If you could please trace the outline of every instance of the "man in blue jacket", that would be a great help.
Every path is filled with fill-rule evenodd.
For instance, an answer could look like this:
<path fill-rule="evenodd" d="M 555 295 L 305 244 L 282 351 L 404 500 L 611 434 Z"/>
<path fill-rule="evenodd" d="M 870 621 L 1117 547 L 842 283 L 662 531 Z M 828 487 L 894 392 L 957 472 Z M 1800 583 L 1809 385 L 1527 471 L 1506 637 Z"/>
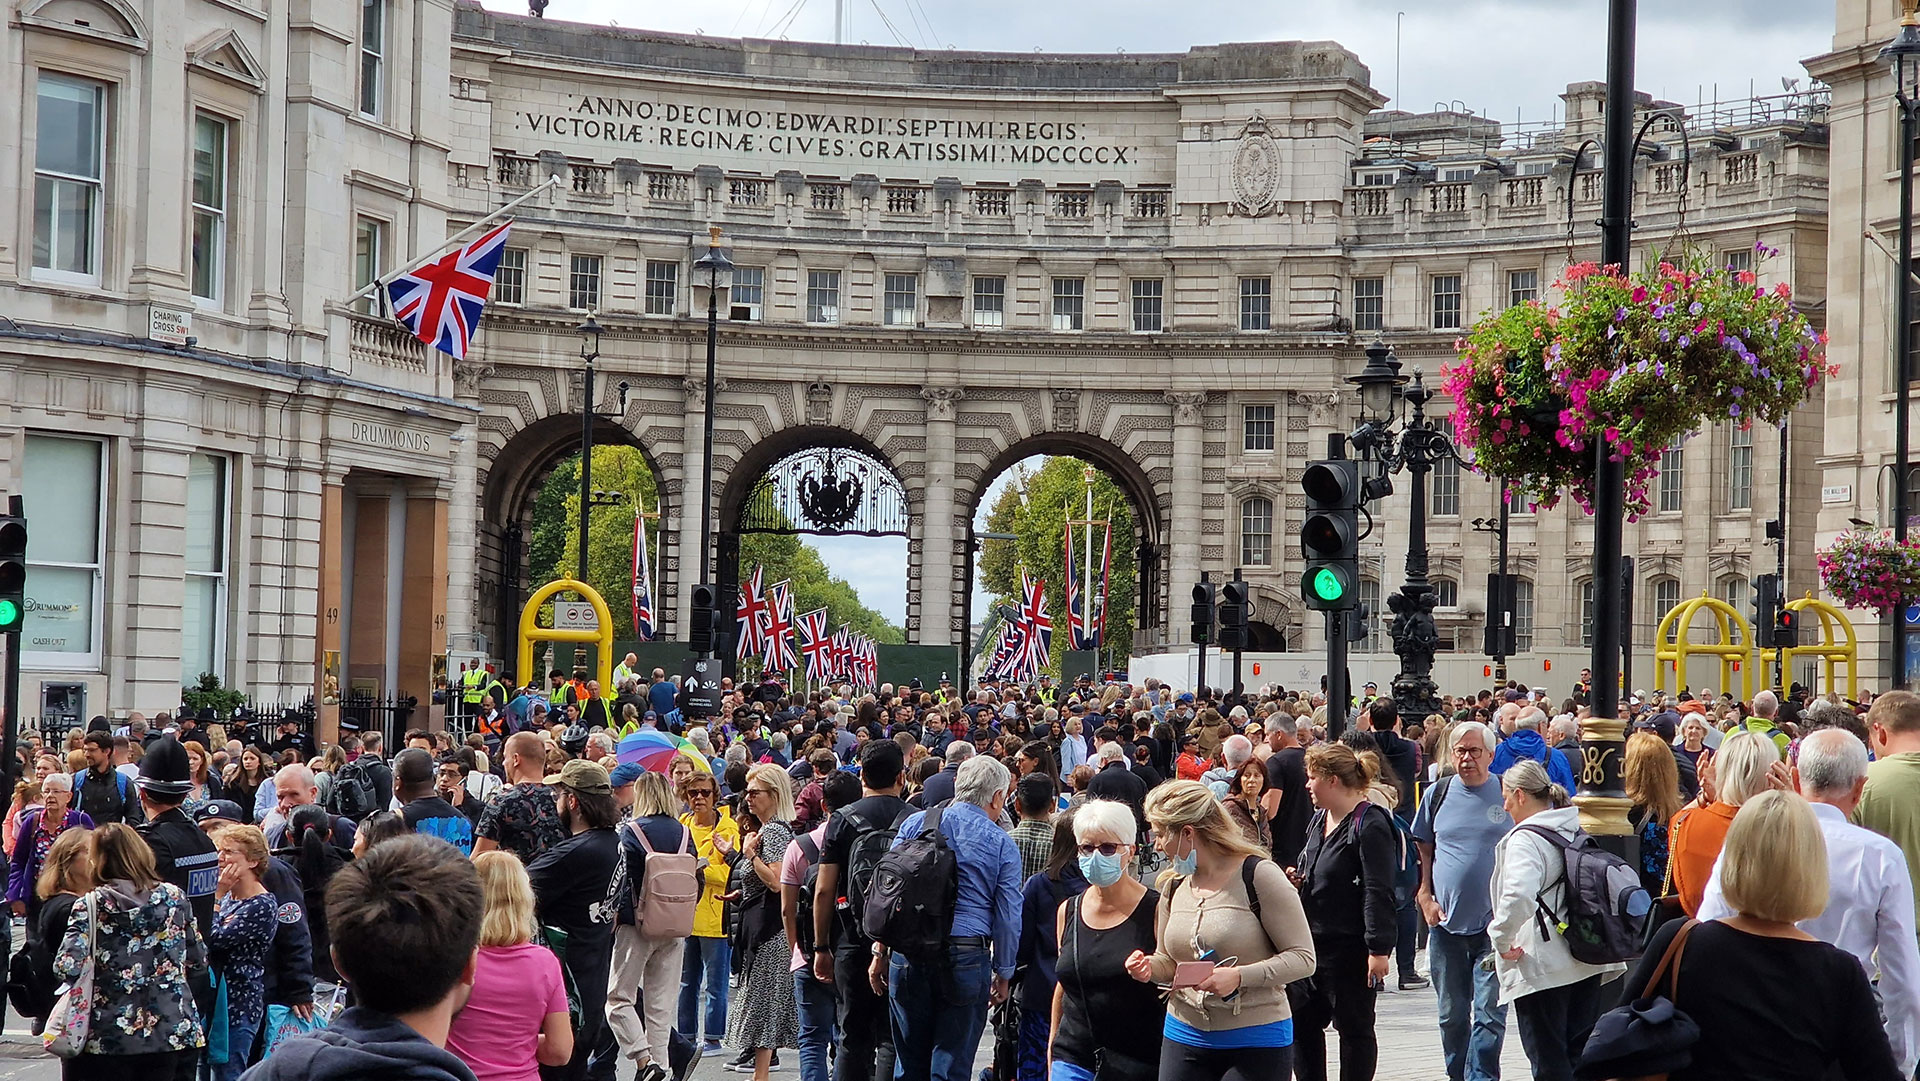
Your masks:
<path fill-rule="evenodd" d="M 1547 724 L 1546 714 L 1537 707 L 1531 706 L 1522 709 L 1514 720 L 1514 732 L 1500 743 L 1493 756 L 1490 773 L 1495 776 L 1501 775 L 1514 763 L 1525 757 L 1543 763 L 1552 782 L 1559 784 L 1571 795 L 1575 788 L 1575 774 L 1564 753 L 1547 745 L 1541 731 Z"/>

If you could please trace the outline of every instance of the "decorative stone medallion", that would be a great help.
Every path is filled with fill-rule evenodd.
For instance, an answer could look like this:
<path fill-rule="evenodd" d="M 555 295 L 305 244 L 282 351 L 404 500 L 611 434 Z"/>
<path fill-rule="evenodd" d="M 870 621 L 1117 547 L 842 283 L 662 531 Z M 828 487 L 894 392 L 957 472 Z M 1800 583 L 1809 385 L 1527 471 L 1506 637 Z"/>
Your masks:
<path fill-rule="evenodd" d="M 1280 157 L 1277 144 L 1269 134 L 1264 117 L 1257 113 L 1242 131 L 1232 167 L 1232 186 L 1237 210 L 1247 216 L 1260 217 L 1272 212 L 1276 206 L 1275 196 L 1280 170 Z"/>

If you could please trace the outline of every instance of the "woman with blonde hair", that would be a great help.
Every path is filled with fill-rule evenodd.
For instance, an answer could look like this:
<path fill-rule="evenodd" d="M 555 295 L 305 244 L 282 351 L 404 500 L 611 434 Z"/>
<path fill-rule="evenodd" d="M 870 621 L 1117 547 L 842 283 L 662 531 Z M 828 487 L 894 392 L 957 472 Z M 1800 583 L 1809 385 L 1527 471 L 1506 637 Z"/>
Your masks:
<path fill-rule="evenodd" d="M 1285 986 L 1314 972 L 1316 954 L 1298 893 L 1283 871 L 1238 829 L 1204 783 L 1177 779 L 1153 790 L 1145 805 L 1156 848 L 1170 861 L 1156 915 L 1156 951 L 1131 953 L 1125 965 L 1135 980 L 1167 984 L 1171 989 L 1159 1063 L 1159 1081 L 1216 1081 L 1228 1077 L 1286 1077 L 1292 1066 L 1292 1024 Z"/>
<path fill-rule="evenodd" d="M 481 1081 L 538 1081 L 539 1066 L 562 1067 L 572 1059 L 574 1038 L 560 963 L 553 952 L 533 941 L 536 936 L 535 900 L 529 876 L 519 859 L 507 851 L 494 850 L 472 857 L 481 881 L 485 902 L 471 993 L 447 1033 L 446 1049 L 467 1064 Z"/>
<path fill-rule="evenodd" d="M 678 818 L 680 805 L 667 778 L 651 770 L 634 779 L 632 818 L 619 832 L 627 879 L 637 888 L 622 896 L 615 927 L 606 1018 L 623 1060 L 637 1065 L 639 1078 L 655 1076 L 654 1063 L 665 1071 L 686 947 L 684 939 L 657 937 L 636 924 L 635 900 L 650 854 L 694 854 L 696 848 L 691 829 Z M 689 761 L 684 755 L 674 758 L 676 764 Z"/>
<path fill-rule="evenodd" d="M 1687 915 L 1696 915 L 1713 866 L 1738 808 L 1749 799 L 1770 789 L 1786 789 L 1790 786 L 1787 768 L 1774 741 L 1745 730 L 1728 734 L 1718 752 L 1701 763 L 1699 797 L 1674 818 L 1670 833 L 1669 851 L 1671 882 Z"/>
<path fill-rule="evenodd" d="M 728 858 L 739 874 L 742 966 L 729 1006 L 726 1043 L 752 1055 L 754 1081 L 766 1081 L 775 1048 L 799 1046 L 798 1006 L 790 969 L 791 946 L 787 939 L 781 912 L 780 866 L 787 846 L 793 842 L 794 799 L 786 769 L 765 762 L 749 769 L 744 789 L 743 812 L 755 824 Z"/>
<path fill-rule="evenodd" d="M 1758 791 L 1745 798 L 1725 834 L 1718 870 L 1725 900 L 1736 915 L 1706 922 L 1672 920 L 1659 931 L 1620 989 L 1622 1006 L 1644 994 L 1677 936 L 1685 934 L 1674 980 L 1674 1005 L 1697 1023 L 1700 1038 L 1691 1048 L 1692 1065 L 1671 1071 L 1669 1081 L 1795 1081 L 1832 1075 L 1856 1081 L 1895 1081 L 1903 1077 L 1894 1059 L 1872 988 L 1857 958 L 1800 930 L 1795 923 L 1821 915 L 1828 902 L 1828 851 L 1818 818 L 1804 799 L 1788 791 Z M 1720 758 L 1737 739 L 1749 738 L 1773 746 L 1764 736 L 1743 732 L 1724 741 Z M 1790 995 L 1764 993 L 1772 988 L 1793 988 Z M 1587 1047 L 1589 1057 L 1600 1049 L 1596 1041 Z M 1600 1076 L 1639 1072 L 1610 1070 Z M 1668 992 L 1664 977 L 1656 991 Z"/>
<path fill-rule="evenodd" d="M 38 1006 L 32 1015 L 36 1018 L 35 1035 L 39 1033 L 52 1006 L 59 981 L 53 970 L 54 954 L 62 940 L 75 903 L 92 887 L 91 836 L 89 830 L 67 830 L 56 840 L 46 854 L 36 885 L 36 895 L 40 901 L 38 918 L 28 926 L 27 955 L 34 977 L 30 985 Z"/>
<path fill-rule="evenodd" d="M 1655 898 L 1665 895 L 1667 882 L 1669 828 L 1683 805 L 1677 762 L 1673 749 L 1658 735 L 1648 730 L 1632 734 L 1627 741 L 1622 777 L 1624 788 L 1633 805 L 1629 812 L 1629 822 L 1638 834 L 1640 855 L 1638 870 L 1643 887 Z"/>

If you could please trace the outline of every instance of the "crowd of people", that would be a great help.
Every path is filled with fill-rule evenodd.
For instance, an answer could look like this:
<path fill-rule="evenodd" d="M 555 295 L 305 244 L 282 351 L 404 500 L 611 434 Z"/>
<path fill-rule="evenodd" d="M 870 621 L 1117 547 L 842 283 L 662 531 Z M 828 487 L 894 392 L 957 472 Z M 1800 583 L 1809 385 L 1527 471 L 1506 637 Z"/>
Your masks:
<path fill-rule="evenodd" d="M 1571 1080 L 1580 1063 L 1633 1050 L 1609 1009 L 1660 992 L 1699 1027 L 1689 1057 L 1662 1066 L 1677 1081 L 1835 1076 L 1880 1081 L 1914 1077 L 1920 1053 L 1920 962 L 1913 877 L 1920 869 L 1920 696 L 1892 691 L 1863 704 L 1767 690 L 1742 703 L 1710 692 L 1629 696 L 1622 774 L 1631 806 L 1625 875 L 1651 902 L 1631 949 L 1598 954 L 1584 918 L 1588 837 L 1570 800 L 1588 694 L 1584 679 L 1558 702 L 1517 684 L 1452 698 L 1412 723 L 1370 685 L 1341 709 L 1315 693 L 1270 686 L 1239 697 L 1127 683 L 790 691 L 776 679 L 723 689 L 717 715 L 683 716 L 673 679 L 636 674 L 627 659 L 610 698 L 581 674 L 514 691 L 487 681 L 464 732 L 410 731 L 392 755 L 374 731 L 316 748 L 296 724 L 239 738 L 197 717 L 96 725 L 54 748 L 27 732 L 5 830 L 9 902 L 27 925 L 9 988 L 20 1012 L 64 1029 L 62 987 L 91 977 L 90 1027 L 66 1077 L 683 1081 L 709 1055 L 757 1081 L 796 1067 L 802 1081 L 972 1081 L 984 1050 L 994 1081 L 1207 1081 L 1328 1077 L 1332 1029 L 1342 1081 L 1375 1077 L 1377 995 L 1433 994 L 1448 1081 L 1498 1079 L 1509 1012 L 1537 1081 Z M 677 751 L 643 769 L 622 743 L 652 731 L 673 736 Z"/>

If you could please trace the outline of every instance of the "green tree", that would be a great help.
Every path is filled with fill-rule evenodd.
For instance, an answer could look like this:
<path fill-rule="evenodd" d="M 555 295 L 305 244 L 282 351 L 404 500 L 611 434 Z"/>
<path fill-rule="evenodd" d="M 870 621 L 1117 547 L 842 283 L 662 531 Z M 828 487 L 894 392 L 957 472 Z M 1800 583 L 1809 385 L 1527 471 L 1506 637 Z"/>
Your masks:
<path fill-rule="evenodd" d="M 982 581 L 997 606 L 1018 604 L 1021 568 L 1045 581 L 1047 607 L 1053 622 L 1052 666 L 1056 671 L 1070 643 L 1066 620 L 1064 523 L 1087 520 L 1087 463 L 1072 457 L 1053 456 L 1025 478 L 1023 499 L 1020 485 L 1008 485 L 988 512 L 987 531 L 1016 534 L 1018 541 L 985 541 L 980 560 Z M 1095 468 L 1092 477 L 1093 520 L 1112 521 L 1112 553 L 1104 644 L 1123 651 L 1130 647 L 1134 627 L 1137 574 L 1133 508 L 1127 495 L 1111 477 Z M 1093 569 L 1086 574 L 1085 587 L 1090 597 L 1097 593 L 1102 531 L 1096 528 L 1093 534 Z M 1074 527 L 1076 567 L 1085 567 L 1085 527 Z M 997 627 L 997 616 L 988 612 L 988 631 Z"/>

